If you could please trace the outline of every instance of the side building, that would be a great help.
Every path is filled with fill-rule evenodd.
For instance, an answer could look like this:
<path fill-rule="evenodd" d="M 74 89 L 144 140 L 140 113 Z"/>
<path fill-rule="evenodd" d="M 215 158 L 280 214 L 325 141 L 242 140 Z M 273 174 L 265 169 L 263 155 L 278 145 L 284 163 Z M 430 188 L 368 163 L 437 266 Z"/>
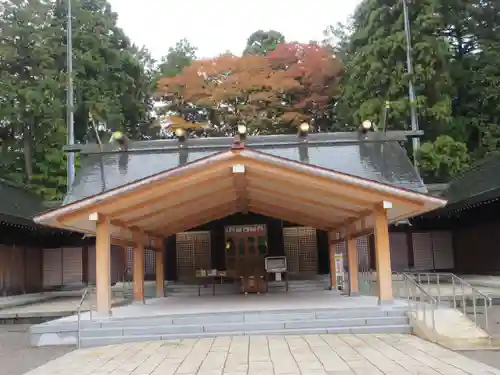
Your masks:
<path fill-rule="evenodd" d="M 34 293 L 71 287 L 79 287 L 88 283 L 95 283 L 95 248 L 93 239 L 84 239 L 80 233 L 47 227 L 34 223 L 33 217 L 48 208 L 40 198 L 24 188 L 6 180 L 0 178 L 0 296 L 5 296 L 28 293 Z M 122 277 L 125 267 L 125 256 L 121 249 L 114 249 L 115 271 L 113 275 L 114 283 Z"/>
<path fill-rule="evenodd" d="M 494 155 L 477 163 L 450 182 L 449 186 L 442 195 L 449 201 L 446 206 L 413 219 L 414 226 L 424 232 L 442 232 L 450 233 L 452 239 L 453 257 L 453 264 L 452 271 L 461 274 L 486 274 L 493 275 L 500 274 L 500 252 L 497 247 L 500 241 L 500 155 Z"/>

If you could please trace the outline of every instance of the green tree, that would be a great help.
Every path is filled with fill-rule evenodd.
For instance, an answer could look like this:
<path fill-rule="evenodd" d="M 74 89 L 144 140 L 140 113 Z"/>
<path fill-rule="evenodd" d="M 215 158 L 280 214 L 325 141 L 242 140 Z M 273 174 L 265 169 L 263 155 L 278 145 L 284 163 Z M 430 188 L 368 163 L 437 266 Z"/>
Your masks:
<path fill-rule="evenodd" d="M 352 32 L 344 53 L 346 72 L 343 81 L 342 99 L 337 108 L 341 119 L 342 128 L 347 123 L 353 128 L 367 118 L 379 124 L 386 100 L 391 102 L 391 109 L 388 121 L 388 129 L 404 129 L 409 127 L 410 104 L 408 98 L 408 85 L 410 77 L 407 75 L 403 13 L 400 0 L 364 0 L 355 11 L 352 21 Z M 438 37 L 442 19 L 438 16 L 435 0 L 424 0 L 410 4 L 409 15 L 412 28 L 412 37 L 414 65 L 414 77 L 421 128 L 426 132 L 426 137 L 431 139 L 445 130 L 451 119 L 451 81 L 449 75 L 449 48 L 446 42 Z"/>
<path fill-rule="evenodd" d="M 500 20 L 497 16 L 500 12 L 500 4 L 496 1 L 462 0 L 440 0 L 438 10 L 444 20 L 440 35 L 450 42 L 450 49 L 452 53 L 451 66 L 450 70 L 454 88 L 453 108 L 454 126 L 450 131 L 456 139 L 466 142 L 469 150 L 475 159 L 479 158 L 500 148 L 500 109 L 498 105 L 500 101 L 500 88 L 499 84 L 500 66 L 500 36 L 498 32 L 500 25 Z"/>
<path fill-rule="evenodd" d="M 462 142 L 456 141 L 450 136 L 444 135 L 439 137 L 433 142 L 425 142 L 421 147 L 418 154 L 420 171 L 426 182 L 445 182 L 449 181 L 469 166 L 470 158 L 468 154 L 467 146 Z"/>
<path fill-rule="evenodd" d="M 196 59 L 197 47 L 194 46 L 185 38 L 178 41 L 174 47 L 170 47 L 166 56 L 163 57 L 158 69 L 159 73 L 159 76 L 166 77 L 172 77 L 178 75 Z"/>
<path fill-rule="evenodd" d="M 31 1 L 9 0 L 2 3 L 0 16 L 0 126 L 11 134 L 4 143 L 0 165 L 0 176 L 27 185 L 47 199 L 60 199 L 66 190 L 66 161 L 62 149 L 66 142 L 65 105 L 66 83 L 66 3 L 61 0 L 36 0 Z M 148 53 L 133 46 L 121 29 L 116 26 L 116 17 L 106 0 L 73 0 L 74 85 L 75 89 L 75 134 L 77 142 L 86 140 L 93 135 L 89 125 L 90 117 L 107 124 L 108 128 L 123 131 L 133 138 L 140 138 L 144 128 L 149 125 L 151 65 Z"/>
<path fill-rule="evenodd" d="M 247 41 L 246 47 L 243 53 L 245 55 L 249 54 L 256 55 L 265 55 L 269 52 L 275 50 L 278 44 L 285 43 L 285 38 L 283 34 L 277 31 L 273 30 L 263 31 L 265 30 L 258 30 L 251 34 Z"/>

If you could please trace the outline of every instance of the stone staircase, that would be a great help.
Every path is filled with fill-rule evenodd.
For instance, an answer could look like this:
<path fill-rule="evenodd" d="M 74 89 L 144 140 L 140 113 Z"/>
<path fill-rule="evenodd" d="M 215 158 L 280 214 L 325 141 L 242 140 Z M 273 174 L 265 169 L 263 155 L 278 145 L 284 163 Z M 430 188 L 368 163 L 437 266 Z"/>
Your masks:
<path fill-rule="evenodd" d="M 82 322 L 81 337 L 81 347 L 90 347 L 140 341 L 179 339 L 222 336 L 250 335 L 303 334 L 348 333 L 408 333 L 412 331 L 406 313 L 406 308 L 398 307 L 385 307 L 343 308 L 236 312 L 223 312 L 199 314 L 167 315 L 161 316 L 114 319 L 109 321 L 102 321 Z M 36 329 L 32 328 L 32 334 L 36 334 Z"/>

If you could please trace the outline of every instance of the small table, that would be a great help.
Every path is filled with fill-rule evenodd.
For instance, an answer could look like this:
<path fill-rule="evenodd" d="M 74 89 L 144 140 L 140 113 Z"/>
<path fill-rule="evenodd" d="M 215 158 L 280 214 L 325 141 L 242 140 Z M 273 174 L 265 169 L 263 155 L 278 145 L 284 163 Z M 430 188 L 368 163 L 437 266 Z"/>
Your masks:
<path fill-rule="evenodd" d="M 201 287 L 202 283 L 205 287 L 209 284 L 208 283 L 207 281 L 211 282 L 212 286 L 212 293 L 215 297 L 215 287 L 216 283 L 224 284 L 223 283 L 224 279 L 228 279 L 232 280 L 235 278 L 224 273 L 216 273 L 218 274 L 210 275 L 197 275 L 196 277 L 198 280 L 198 296 L 201 296 Z"/>
<path fill-rule="evenodd" d="M 285 291 L 288 292 L 289 290 L 288 273 L 286 272 L 281 272 L 283 279 L 282 279 L 285 285 Z M 273 272 L 266 272 L 266 292 L 270 291 L 269 290 L 269 276 L 271 273 L 276 274 Z"/>

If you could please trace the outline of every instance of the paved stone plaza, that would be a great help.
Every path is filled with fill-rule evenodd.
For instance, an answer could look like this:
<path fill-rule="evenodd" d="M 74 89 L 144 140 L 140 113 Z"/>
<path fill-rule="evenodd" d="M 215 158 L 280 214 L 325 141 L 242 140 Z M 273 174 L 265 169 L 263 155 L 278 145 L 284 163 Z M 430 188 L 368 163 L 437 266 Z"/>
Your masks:
<path fill-rule="evenodd" d="M 370 375 L 379 374 L 402 375 L 408 374 L 419 375 L 456 375 L 471 374 L 475 375 L 500 374 L 499 370 L 412 336 L 384 334 L 386 335 L 319 335 L 297 336 L 254 336 L 220 337 L 213 339 L 197 339 L 177 341 L 158 341 L 118 345 L 74 351 L 29 372 L 25 375 L 175 375 L 214 375 L 218 374 L 235 375 L 278 375 L 340 375 L 357 374 Z"/>

